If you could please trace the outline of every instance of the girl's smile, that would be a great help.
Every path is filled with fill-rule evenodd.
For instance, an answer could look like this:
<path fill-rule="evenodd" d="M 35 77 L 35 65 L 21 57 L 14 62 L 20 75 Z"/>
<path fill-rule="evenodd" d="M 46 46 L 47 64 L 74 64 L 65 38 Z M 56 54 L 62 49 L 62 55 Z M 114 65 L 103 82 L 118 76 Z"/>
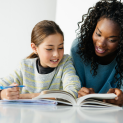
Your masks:
<path fill-rule="evenodd" d="M 49 60 L 54 64 L 58 64 L 59 63 L 59 59 L 55 59 L 57 60 Z"/>

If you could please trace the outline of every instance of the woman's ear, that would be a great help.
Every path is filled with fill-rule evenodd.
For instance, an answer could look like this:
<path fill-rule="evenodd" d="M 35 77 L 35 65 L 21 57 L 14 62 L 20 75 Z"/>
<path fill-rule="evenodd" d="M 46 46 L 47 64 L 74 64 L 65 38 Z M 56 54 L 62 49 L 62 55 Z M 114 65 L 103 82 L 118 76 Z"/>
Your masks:
<path fill-rule="evenodd" d="M 34 53 L 37 54 L 37 48 L 35 44 L 33 43 L 31 43 L 31 47 Z"/>

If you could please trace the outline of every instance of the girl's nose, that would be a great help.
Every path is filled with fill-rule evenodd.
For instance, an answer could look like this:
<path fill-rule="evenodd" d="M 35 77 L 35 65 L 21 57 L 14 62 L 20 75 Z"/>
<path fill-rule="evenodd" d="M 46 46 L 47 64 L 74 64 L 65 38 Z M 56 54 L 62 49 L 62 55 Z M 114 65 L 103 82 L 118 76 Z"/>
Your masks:
<path fill-rule="evenodd" d="M 53 53 L 53 54 L 54 57 L 58 57 L 59 55 L 58 51 L 56 49 Z"/>

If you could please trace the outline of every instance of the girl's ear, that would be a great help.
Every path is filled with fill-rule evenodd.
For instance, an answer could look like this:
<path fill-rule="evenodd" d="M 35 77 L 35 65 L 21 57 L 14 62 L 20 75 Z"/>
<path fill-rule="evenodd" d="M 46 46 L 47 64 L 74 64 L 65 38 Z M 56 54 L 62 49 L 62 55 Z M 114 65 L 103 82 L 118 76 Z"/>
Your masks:
<path fill-rule="evenodd" d="M 33 43 L 31 43 L 31 47 L 34 53 L 37 54 L 37 48 L 35 44 Z"/>

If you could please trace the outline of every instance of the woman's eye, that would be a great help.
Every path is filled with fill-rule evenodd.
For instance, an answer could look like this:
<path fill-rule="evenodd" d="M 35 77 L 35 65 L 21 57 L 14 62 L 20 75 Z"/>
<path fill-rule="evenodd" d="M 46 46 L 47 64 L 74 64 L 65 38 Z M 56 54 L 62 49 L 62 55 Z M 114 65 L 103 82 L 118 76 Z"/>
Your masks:
<path fill-rule="evenodd" d="M 101 35 L 96 32 L 96 35 L 101 36 Z"/>
<path fill-rule="evenodd" d="M 111 42 L 116 42 L 118 40 L 108 40 Z"/>

